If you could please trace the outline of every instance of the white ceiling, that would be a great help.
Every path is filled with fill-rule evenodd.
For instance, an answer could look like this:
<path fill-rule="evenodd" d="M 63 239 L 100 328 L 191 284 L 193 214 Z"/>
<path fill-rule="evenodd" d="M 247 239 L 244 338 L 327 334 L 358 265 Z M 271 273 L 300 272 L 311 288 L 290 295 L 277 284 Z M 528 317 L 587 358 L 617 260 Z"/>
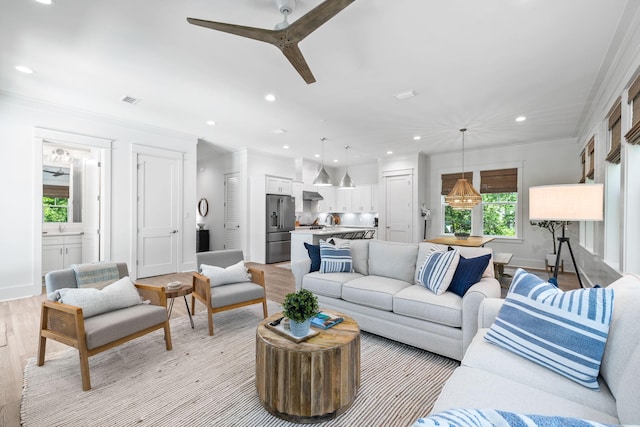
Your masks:
<path fill-rule="evenodd" d="M 289 156 L 311 158 L 320 151 L 320 137 L 327 137 L 325 159 L 344 161 L 344 145 L 350 145 L 350 163 L 366 162 L 384 156 L 389 149 L 396 154 L 445 152 L 460 149 L 460 127 L 468 127 L 466 149 L 576 137 L 600 79 L 625 29 L 620 24 L 628 0 L 357 0 L 299 44 L 318 82 L 308 86 L 278 50 L 271 45 L 187 24 L 186 16 L 270 29 L 282 19 L 273 0 L 54 0 L 54 6 L 45 6 L 33 0 L 0 0 L 0 91 L 124 119 L 181 131 L 228 149 L 247 147 Z M 298 0 L 298 7 L 288 20 L 293 21 L 319 4 L 321 0 Z M 394 94 L 414 89 L 416 97 L 399 101 Z M 30 76 L 16 71 L 15 65 L 27 65 L 35 71 Z M 125 95 L 142 99 L 136 106 L 119 100 Z M 278 101 L 270 103 L 263 99 L 268 92 L 276 95 Z M 519 114 L 528 117 L 522 124 L 514 121 Z M 207 126 L 206 120 L 215 120 L 216 126 Z M 286 133 L 274 134 L 275 129 L 286 129 Z"/>

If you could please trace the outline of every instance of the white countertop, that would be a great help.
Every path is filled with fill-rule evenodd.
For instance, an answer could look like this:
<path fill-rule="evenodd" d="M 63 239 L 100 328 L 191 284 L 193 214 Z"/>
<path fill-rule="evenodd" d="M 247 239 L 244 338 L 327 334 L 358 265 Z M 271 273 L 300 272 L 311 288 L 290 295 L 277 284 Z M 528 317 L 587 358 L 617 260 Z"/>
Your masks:
<path fill-rule="evenodd" d="M 45 237 L 70 236 L 75 235 L 82 235 L 85 233 L 81 231 L 70 231 L 60 232 L 56 231 L 54 232 L 42 232 L 42 236 Z"/>
<path fill-rule="evenodd" d="M 301 234 L 322 235 L 331 235 L 335 234 L 351 232 L 359 230 L 372 229 L 376 229 L 372 225 L 371 227 L 359 226 L 350 226 L 342 227 L 339 226 L 335 227 L 326 227 L 322 229 L 296 228 L 298 229 L 290 232 L 291 233 Z"/>

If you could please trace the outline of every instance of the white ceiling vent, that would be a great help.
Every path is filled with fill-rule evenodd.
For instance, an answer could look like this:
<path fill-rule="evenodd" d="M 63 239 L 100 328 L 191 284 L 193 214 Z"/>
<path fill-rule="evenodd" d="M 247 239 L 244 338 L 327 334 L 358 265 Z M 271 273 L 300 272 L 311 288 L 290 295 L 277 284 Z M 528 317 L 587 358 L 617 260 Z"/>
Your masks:
<path fill-rule="evenodd" d="M 139 98 L 135 98 L 130 96 L 123 96 L 121 99 L 121 101 L 131 104 L 137 104 L 140 100 Z"/>
<path fill-rule="evenodd" d="M 400 100 L 401 100 L 409 98 L 416 96 L 416 94 L 413 89 L 396 94 L 395 97 Z"/>

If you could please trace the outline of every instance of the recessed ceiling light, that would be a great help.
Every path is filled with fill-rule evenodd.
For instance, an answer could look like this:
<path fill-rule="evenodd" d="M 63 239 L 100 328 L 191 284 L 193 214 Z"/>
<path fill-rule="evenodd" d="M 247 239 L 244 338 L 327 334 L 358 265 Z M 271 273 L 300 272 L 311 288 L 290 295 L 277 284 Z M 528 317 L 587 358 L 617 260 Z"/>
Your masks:
<path fill-rule="evenodd" d="M 409 98 L 416 96 L 416 94 L 413 90 L 409 90 L 396 94 L 395 97 L 400 100 L 401 100 Z"/>
<path fill-rule="evenodd" d="M 215 126 L 216 124 L 216 122 L 212 120 L 207 120 L 206 124 L 210 126 Z"/>
<path fill-rule="evenodd" d="M 270 102 L 274 102 L 276 99 L 275 95 L 271 94 L 267 94 L 265 97 L 265 100 Z"/>
<path fill-rule="evenodd" d="M 340 160 L 337 159 L 334 159 L 333 162 L 336 163 Z"/>
<path fill-rule="evenodd" d="M 515 121 L 518 122 L 522 122 L 526 120 L 526 117 L 524 116 L 520 116 L 516 118 Z"/>
<path fill-rule="evenodd" d="M 32 74 L 33 72 L 34 71 L 30 68 L 22 65 L 19 65 L 15 67 L 15 69 L 23 73 L 28 74 Z"/>
<path fill-rule="evenodd" d="M 276 129 L 272 132 L 275 134 L 283 134 L 287 132 L 287 130 L 285 129 L 279 128 L 281 129 Z"/>
<path fill-rule="evenodd" d="M 53 4 L 53 0 L 34 0 L 37 2 L 45 5 L 49 5 Z"/>
<path fill-rule="evenodd" d="M 417 135 L 413 137 L 413 140 L 417 140 L 416 141 L 421 139 L 421 136 Z"/>
<path fill-rule="evenodd" d="M 386 155 L 387 154 L 389 155 L 393 154 L 393 151 L 387 151 Z"/>
<path fill-rule="evenodd" d="M 289 146 L 288 145 L 284 145 L 283 148 L 284 149 L 289 149 Z"/>
<path fill-rule="evenodd" d="M 315 154 L 314 157 L 316 158 L 320 158 L 320 154 Z"/>

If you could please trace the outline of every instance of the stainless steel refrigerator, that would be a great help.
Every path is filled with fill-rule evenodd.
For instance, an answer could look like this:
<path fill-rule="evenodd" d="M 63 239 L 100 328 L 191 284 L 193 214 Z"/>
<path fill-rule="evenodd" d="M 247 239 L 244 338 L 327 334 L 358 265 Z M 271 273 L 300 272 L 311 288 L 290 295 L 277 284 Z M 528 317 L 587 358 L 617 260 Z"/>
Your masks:
<path fill-rule="evenodd" d="M 291 242 L 291 236 L 290 231 L 295 230 L 295 200 L 293 197 L 284 195 L 266 195 L 266 263 L 268 264 L 290 260 Z"/>

